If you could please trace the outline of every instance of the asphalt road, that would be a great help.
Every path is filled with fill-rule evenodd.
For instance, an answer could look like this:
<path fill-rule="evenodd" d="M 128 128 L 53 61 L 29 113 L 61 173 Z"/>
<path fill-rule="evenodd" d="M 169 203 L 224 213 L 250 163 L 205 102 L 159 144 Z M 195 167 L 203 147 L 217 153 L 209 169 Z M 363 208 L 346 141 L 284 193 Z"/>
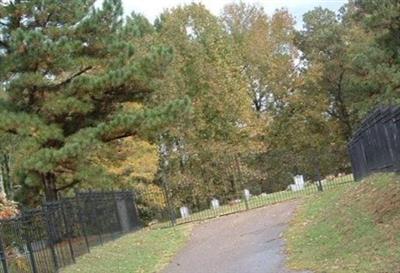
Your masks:
<path fill-rule="evenodd" d="M 279 204 L 232 215 L 222 217 L 195 226 L 190 242 L 166 268 L 162 273 L 311 273 L 309 272 L 298 272 L 287 270 L 285 266 L 284 243 L 282 237 L 282 233 L 286 228 L 291 218 L 298 203 L 296 202 L 287 202 Z"/>

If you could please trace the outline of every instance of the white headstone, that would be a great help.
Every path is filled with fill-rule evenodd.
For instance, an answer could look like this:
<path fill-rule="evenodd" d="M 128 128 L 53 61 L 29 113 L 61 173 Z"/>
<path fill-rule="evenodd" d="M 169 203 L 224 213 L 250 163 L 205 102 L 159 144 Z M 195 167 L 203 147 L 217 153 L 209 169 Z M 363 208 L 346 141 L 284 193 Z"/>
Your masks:
<path fill-rule="evenodd" d="M 294 180 L 295 184 L 301 187 L 304 187 L 304 179 L 303 175 L 296 175 L 294 178 Z"/>
<path fill-rule="evenodd" d="M 218 209 L 220 206 L 219 200 L 214 198 L 211 200 L 211 208 L 214 209 Z"/>
<path fill-rule="evenodd" d="M 251 195 L 249 190 L 248 189 L 244 189 L 244 196 L 247 201 L 250 199 Z"/>
<path fill-rule="evenodd" d="M 2 174 L 0 172 L 0 191 L 1 193 L 5 193 L 4 184 L 4 182 Z"/>
<path fill-rule="evenodd" d="M 304 189 L 304 184 L 305 186 L 304 179 L 303 175 L 296 175 L 295 177 L 294 175 L 294 180 L 295 184 L 291 184 L 290 187 L 291 191 L 299 191 Z"/>
<path fill-rule="evenodd" d="M 180 210 L 181 217 L 182 219 L 187 218 L 190 216 L 189 209 L 186 207 L 181 207 Z"/>
<path fill-rule="evenodd" d="M 302 189 L 299 185 L 293 184 L 290 185 L 290 190 L 293 191 L 300 191 Z"/>

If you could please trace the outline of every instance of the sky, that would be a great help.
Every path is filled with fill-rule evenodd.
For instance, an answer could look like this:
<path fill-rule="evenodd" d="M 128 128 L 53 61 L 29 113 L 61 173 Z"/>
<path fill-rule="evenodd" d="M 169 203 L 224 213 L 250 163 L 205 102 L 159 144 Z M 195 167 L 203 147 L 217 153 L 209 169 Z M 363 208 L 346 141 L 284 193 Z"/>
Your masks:
<path fill-rule="evenodd" d="M 125 12 L 129 14 L 133 11 L 144 15 L 152 21 L 165 9 L 179 5 L 185 4 L 189 4 L 192 2 L 202 2 L 214 15 L 219 15 L 224 5 L 234 2 L 240 2 L 237 0 L 195 0 L 197 1 L 189 0 L 122 0 L 124 5 Z M 302 15 L 306 12 L 318 6 L 322 6 L 322 7 L 337 11 L 348 0 L 245 0 L 246 3 L 256 3 L 262 5 L 268 14 L 272 14 L 277 9 L 282 7 L 286 8 L 295 16 L 297 24 L 296 27 L 301 29 L 302 23 Z"/>

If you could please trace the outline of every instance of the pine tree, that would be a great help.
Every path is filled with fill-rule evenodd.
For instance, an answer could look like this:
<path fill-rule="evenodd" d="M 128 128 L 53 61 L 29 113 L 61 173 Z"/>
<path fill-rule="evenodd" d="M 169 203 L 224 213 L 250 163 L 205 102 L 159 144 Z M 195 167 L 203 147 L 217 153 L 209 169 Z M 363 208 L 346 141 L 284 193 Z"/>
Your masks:
<path fill-rule="evenodd" d="M 99 179 L 102 173 L 98 165 L 93 163 L 92 156 L 97 150 L 111 142 L 131 136 L 135 136 L 148 139 L 164 125 L 174 120 L 188 105 L 187 98 L 149 108 L 131 109 L 122 106 L 128 102 L 145 102 L 157 86 L 157 82 L 162 76 L 162 69 L 171 59 L 171 51 L 160 45 L 151 45 L 146 52 L 137 52 L 132 39 L 139 36 L 144 25 L 133 17 L 126 23 L 122 18 L 123 12 L 120 0 L 105 0 L 101 8 L 94 7 L 94 0 L 76 0 L 72 1 L 50 0 L 15 0 L 0 3 L 0 81 L 4 88 L 5 98 L 1 99 L 0 130 L 2 134 L 17 135 L 20 140 L 18 147 L 20 155 L 18 169 L 24 179 L 23 184 L 33 188 L 39 188 L 49 201 L 57 198 L 57 193 L 82 183 Z"/>
<path fill-rule="evenodd" d="M 360 118 L 364 117 L 378 105 L 400 104 L 400 98 L 400 18 L 400 2 L 397 0 L 356 0 L 349 3 L 347 10 L 347 20 L 357 23 L 366 35 L 370 37 L 368 43 L 353 43 L 353 51 L 350 57 L 352 61 L 352 70 L 353 74 L 352 83 L 355 96 L 355 100 L 365 98 L 358 104 Z"/>

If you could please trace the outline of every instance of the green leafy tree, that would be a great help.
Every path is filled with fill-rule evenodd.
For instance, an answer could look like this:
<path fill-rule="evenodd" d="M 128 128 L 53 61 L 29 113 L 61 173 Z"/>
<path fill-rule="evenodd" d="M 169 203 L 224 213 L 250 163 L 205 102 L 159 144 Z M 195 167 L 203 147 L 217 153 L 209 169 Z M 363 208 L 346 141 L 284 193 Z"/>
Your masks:
<path fill-rule="evenodd" d="M 327 9 L 317 8 L 304 15 L 305 29 L 299 32 L 297 43 L 302 52 L 305 63 L 305 71 L 315 65 L 321 68 L 322 73 L 319 80 L 319 85 L 325 93 L 330 102 L 326 111 L 329 115 L 341 124 L 341 133 L 345 141 L 349 139 L 362 118 L 379 105 L 397 103 L 399 99 L 399 74 L 398 39 L 396 34 L 398 29 L 398 21 L 395 15 L 399 16 L 398 1 L 372 1 L 351 1 L 343 7 L 338 14 Z"/>
<path fill-rule="evenodd" d="M 319 80 L 323 72 L 318 66 L 314 66 L 303 73 L 303 82 L 292 94 L 286 101 L 285 106 L 274 119 L 270 124 L 266 138 L 269 144 L 269 150 L 265 153 L 263 161 L 266 163 L 268 177 L 273 181 L 271 187 L 276 190 L 292 182 L 292 177 L 297 174 L 303 174 L 312 179 L 316 179 L 318 171 L 323 175 L 335 174 L 349 171 L 349 165 L 347 157 L 346 141 L 340 133 L 341 129 L 341 125 L 338 121 L 327 114 L 326 109 L 329 108 L 330 102 L 320 84 Z"/>
<path fill-rule="evenodd" d="M 270 114 L 281 107 L 284 99 L 293 89 L 297 80 L 295 61 L 298 55 L 298 51 L 294 44 L 294 37 L 295 33 L 294 24 L 294 20 L 287 10 L 282 9 L 275 12 L 272 16 L 268 16 L 261 6 L 248 4 L 241 2 L 240 3 L 227 5 L 221 17 L 225 30 L 231 39 L 236 53 L 239 58 L 241 67 L 245 74 L 249 85 L 248 89 L 252 100 L 254 109 L 258 112 L 263 112 L 268 111 Z"/>
<path fill-rule="evenodd" d="M 105 0 L 101 8 L 95 8 L 93 0 L 65 1 L 27 1 L 17 0 L 0 3 L 0 78 L 7 97 L 1 100 L 0 132 L 17 135 L 21 141 L 18 146 L 20 153 L 17 169 L 23 178 L 21 184 L 44 193 L 48 200 L 57 199 L 57 193 L 83 183 L 95 183 L 107 178 L 105 170 L 92 159 L 97 152 L 110 143 L 132 136 L 150 140 L 161 127 L 174 120 L 189 105 L 186 98 L 170 103 L 164 101 L 152 108 L 127 109 L 122 105 L 127 102 L 144 102 L 157 87 L 157 81 L 163 77 L 162 66 L 171 61 L 170 51 L 161 45 L 152 45 L 146 52 L 136 51 L 135 44 L 132 40 L 140 35 L 145 26 L 135 14 L 125 23 L 122 18 L 123 13 L 120 0 Z"/>
<path fill-rule="evenodd" d="M 345 139 L 349 139 L 352 134 L 352 128 L 353 120 L 351 119 L 349 94 L 346 84 L 348 81 L 348 75 L 350 71 L 348 64 L 348 30 L 336 13 L 330 10 L 321 8 L 317 8 L 312 11 L 308 12 L 304 15 L 304 30 L 299 32 L 298 45 L 303 54 L 303 59 L 306 65 L 305 70 L 313 66 L 318 66 L 323 72 L 318 79 L 320 88 L 330 102 L 327 106 L 326 111 L 331 117 L 337 119 L 341 125 L 341 133 Z"/>
<path fill-rule="evenodd" d="M 171 185 L 183 200 L 193 200 L 198 203 L 195 196 L 203 201 L 218 193 L 233 191 L 231 184 L 232 174 L 227 174 L 226 166 L 234 155 L 250 147 L 249 141 L 255 115 L 251 105 L 251 99 L 248 92 L 246 79 L 241 71 L 240 63 L 228 36 L 218 18 L 210 13 L 203 5 L 196 4 L 172 9 L 164 13 L 156 24 L 157 33 L 156 39 L 171 48 L 174 56 L 166 71 L 165 81 L 160 82 L 160 90 L 168 91 L 156 93 L 154 97 L 156 101 L 171 100 L 184 96 L 188 96 L 192 102 L 191 111 L 177 126 L 170 127 L 162 136 L 166 158 L 168 162 L 168 177 Z M 209 201 L 205 201 L 208 207 Z"/>
<path fill-rule="evenodd" d="M 246 4 L 242 2 L 225 6 L 221 19 L 227 34 L 231 39 L 240 62 L 242 71 L 246 77 L 249 94 L 252 100 L 252 105 L 258 116 L 257 122 L 256 139 L 253 143 L 256 152 L 251 153 L 246 157 L 252 173 L 256 174 L 259 187 L 264 191 L 269 192 L 284 189 L 292 180 L 291 176 L 298 158 L 294 161 L 295 151 L 293 145 L 300 146 L 299 138 L 290 134 L 295 134 L 297 124 L 292 117 L 291 111 L 295 108 L 292 104 L 301 98 L 294 94 L 301 84 L 301 77 L 297 66 L 299 54 L 298 48 L 294 45 L 295 35 L 294 20 L 287 10 L 278 10 L 271 16 L 267 15 L 263 8 L 257 5 Z M 302 134 L 307 133 L 305 127 Z"/>

